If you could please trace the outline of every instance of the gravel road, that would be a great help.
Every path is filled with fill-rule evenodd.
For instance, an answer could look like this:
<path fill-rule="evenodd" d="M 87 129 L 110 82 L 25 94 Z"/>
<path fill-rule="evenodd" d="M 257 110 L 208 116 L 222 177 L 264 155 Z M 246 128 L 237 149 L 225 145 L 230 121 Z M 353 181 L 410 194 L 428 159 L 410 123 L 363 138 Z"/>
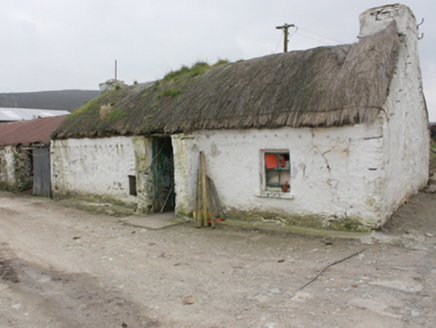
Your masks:
<path fill-rule="evenodd" d="M 290 327 L 436 327 L 436 196 L 422 193 L 400 209 L 384 229 L 364 238 L 353 239 L 312 236 L 220 226 L 216 229 L 195 229 L 189 222 L 157 230 L 146 229 L 128 225 L 120 217 L 81 210 L 63 205 L 51 200 L 0 192 L 0 327 Z"/>

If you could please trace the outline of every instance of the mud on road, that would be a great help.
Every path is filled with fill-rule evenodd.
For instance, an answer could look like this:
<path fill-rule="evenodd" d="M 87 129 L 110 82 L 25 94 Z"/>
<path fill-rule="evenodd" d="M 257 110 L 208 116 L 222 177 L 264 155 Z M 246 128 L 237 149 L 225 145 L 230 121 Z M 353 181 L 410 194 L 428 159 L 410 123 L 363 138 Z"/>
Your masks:
<path fill-rule="evenodd" d="M 400 209 L 383 230 L 359 239 L 308 236 L 220 226 L 216 229 L 195 229 L 190 222 L 158 230 L 144 229 L 128 225 L 119 217 L 85 211 L 64 206 L 50 200 L 0 192 L 0 327 L 331 327 L 434 327 L 436 320 L 436 257 L 436 195 L 421 194 Z"/>

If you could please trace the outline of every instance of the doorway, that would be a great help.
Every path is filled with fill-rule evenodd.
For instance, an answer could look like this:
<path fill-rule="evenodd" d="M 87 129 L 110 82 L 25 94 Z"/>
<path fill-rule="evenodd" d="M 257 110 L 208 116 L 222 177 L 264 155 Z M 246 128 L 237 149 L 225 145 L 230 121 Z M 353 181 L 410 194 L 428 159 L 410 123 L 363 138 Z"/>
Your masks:
<path fill-rule="evenodd" d="M 36 196 L 51 198 L 51 184 L 50 161 L 50 150 L 48 146 L 43 148 L 34 148 L 32 153 L 33 163 L 33 195 Z"/>
<path fill-rule="evenodd" d="M 174 178 L 174 167 L 173 150 L 171 137 L 155 137 L 152 142 L 152 155 L 153 160 L 152 164 L 153 180 L 153 212 L 165 212 L 174 211 L 175 207 Z"/>

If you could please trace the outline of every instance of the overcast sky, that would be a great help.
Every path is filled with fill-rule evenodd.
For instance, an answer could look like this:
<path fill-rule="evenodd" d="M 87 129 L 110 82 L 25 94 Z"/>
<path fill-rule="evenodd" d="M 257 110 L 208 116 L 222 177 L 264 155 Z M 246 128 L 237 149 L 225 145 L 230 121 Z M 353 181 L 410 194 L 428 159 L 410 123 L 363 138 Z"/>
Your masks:
<path fill-rule="evenodd" d="M 289 50 L 296 50 L 336 44 L 356 42 L 359 31 L 358 15 L 367 9 L 388 3 L 371 0 L 189 0 L 0 0 L 0 75 L 0 93 L 74 89 L 98 89 L 98 84 L 114 77 L 114 62 L 118 59 L 118 78 L 129 84 L 160 79 L 168 72 L 200 60 L 214 63 L 220 58 L 233 61 L 283 52 L 283 33 L 274 27 L 285 23 L 298 25 L 299 30 L 290 37 Z M 420 32 L 424 33 L 424 38 L 418 42 L 425 93 L 431 121 L 436 121 L 436 0 L 411 0 L 401 2 L 411 7 L 419 24 L 424 17 L 424 24 L 420 26 Z"/>

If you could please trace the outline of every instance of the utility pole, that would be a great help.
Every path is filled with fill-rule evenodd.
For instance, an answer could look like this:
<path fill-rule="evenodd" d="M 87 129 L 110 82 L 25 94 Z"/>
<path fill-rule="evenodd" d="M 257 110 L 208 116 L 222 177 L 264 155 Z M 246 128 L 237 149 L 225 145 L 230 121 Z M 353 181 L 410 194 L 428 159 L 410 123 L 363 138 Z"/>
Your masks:
<path fill-rule="evenodd" d="M 288 30 L 290 27 L 297 27 L 293 24 L 286 24 L 286 23 L 282 26 L 277 26 L 276 29 L 283 30 L 284 34 L 284 52 L 286 53 L 288 50 L 288 37 L 289 33 Z"/>

